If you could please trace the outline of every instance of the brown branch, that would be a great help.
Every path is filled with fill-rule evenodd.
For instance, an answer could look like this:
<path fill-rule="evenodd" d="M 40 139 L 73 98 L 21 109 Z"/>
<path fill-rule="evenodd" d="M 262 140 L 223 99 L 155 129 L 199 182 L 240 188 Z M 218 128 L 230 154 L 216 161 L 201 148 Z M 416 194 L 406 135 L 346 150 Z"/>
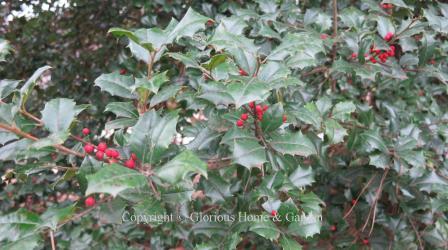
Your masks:
<path fill-rule="evenodd" d="M 19 128 L 0 123 L 0 128 L 8 131 L 15 134 L 20 136 L 34 141 L 38 141 L 40 139 L 36 137 L 19 129 Z M 66 154 L 71 154 L 80 157 L 85 157 L 85 154 L 72 150 L 61 145 L 53 145 L 53 147 Z"/>
<path fill-rule="evenodd" d="M 371 228 L 369 232 L 369 237 L 373 231 L 374 226 L 376 217 L 376 212 L 378 201 L 381 195 L 383 187 L 384 182 L 389 171 L 389 168 L 386 168 L 380 181 L 380 184 L 376 192 L 373 204 L 370 209 L 369 212 L 368 218 L 367 218 L 365 223 L 362 228 L 362 231 L 364 231 L 368 224 L 370 216 L 372 216 L 372 221 Z"/>
<path fill-rule="evenodd" d="M 420 250 L 424 250 L 424 248 L 422 240 L 420 235 L 413 221 L 409 216 L 408 219 L 416 235 L 417 239 L 419 243 Z"/>
<path fill-rule="evenodd" d="M 56 246 L 55 241 L 54 234 L 53 230 L 50 230 L 50 237 L 52 250 L 56 250 Z"/>
<path fill-rule="evenodd" d="M 356 205 L 357 205 L 358 201 L 363 193 L 364 193 L 367 188 L 369 187 L 376 176 L 376 175 L 377 174 L 373 175 L 363 188 L 357 197 L 355 201 L 356 201 L 354 205 L 352 205 L 352 206 L 348 212 L 344 215 L 343 219 L 346 219 L 351 213 Z"/>
<path fill-rule="evenodd" d="M 305 77 L 306 77 L 310 75 L 318 73 L 325 72 L 329 69 L 328 68 L 324 66 L 320 66 L 320 67 L 315 68 L 312 70 L 303 74 L 301 75 Z"/>

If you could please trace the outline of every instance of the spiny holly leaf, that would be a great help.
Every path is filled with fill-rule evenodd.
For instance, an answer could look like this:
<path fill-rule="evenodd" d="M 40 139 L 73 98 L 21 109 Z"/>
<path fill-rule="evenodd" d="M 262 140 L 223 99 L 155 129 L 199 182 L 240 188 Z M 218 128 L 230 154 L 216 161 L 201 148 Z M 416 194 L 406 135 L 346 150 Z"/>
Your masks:
<path fill-rule="evenodd" d="M 280 245 L 282 246 L 283 250 L 301 250 L 302 248 L 302 246 L 293 239 L 289 237 L 285 236 L 281 236 L 283 237 L 280 240 Z"/>
<path fill-rule="evenodd" d="M 45 71 L 51 68 L 50 66 L 43 66 L 35 71 L 33 74 L 25 83 L 21 88 L 20 91 L 21 96 L 20 98 L 20 102 L 21 106 L 25 105 L 26 102 L 29 95 L 34 87 L 36 83 L 36 82 Z"/>
<path fill-rule="evenodd" d="M 76 104 L 73 100 L 69 99 L 61 98 L 57 98 L 59 99 L 54 99 L 46 103 L 44 110 L 42 112 L 42 121 L 47 129 L 51 132 L 57 134 L 68 130 L 75 117 L 76 113 L 75 108 Z"/>
<path fill-rule="evenodd" d="M 333 119 L 326 119 L 324 125 L 325 123 L 325 133 L 331 143 L 336 144 L 342 142 L 344 138 L 344 136 L 348 135 L 346 129 L 343 128 L 338 122 Z"/>
<path fill-rule="evenodd" d="M 0 80 L 0 99 L 6 98 L 7 97 L 16 90 L 16 88 L 20 82 L 19 80 L 10 80 L 6 79 L 4 80 Z"/>
<path fill-rule="evenodd" d="M 139 119 L 136 125 L 132 129 L 132 133 L 129 139 L 129 142 L 131 149 L 143 163 L 152 163 L 159 160 L 160 155 L 168 146 L 171 142 L 176 132 L 176 128 L 178 117 L 177 113 L 169 113 L 163 117 L 160 117 L 153 109 L 151 111 L 144 113 Z"/>
<path fill-rule="evenodd" d="M 315 193 L 311 192 L 306 192 L 308 193 L 302 193 L 298 195 L 300 202 L 301 200 L 300 206 L 305 213 L 311 213 L 316 215 L 320 215 L 322 211 L 322 207 L 320 206 L 325 206 L 325 204 Z"/>
<path fill-rule="evenodd" d="M 134 89 L 145 89 L 157 94 L 160 88 L 165 82 L 169 81 L 169 79 L 167 75 L 167 71 L 165 71 L 161 73 L 154 74 L 151 79 L 143 78 L 136 78 L 135 80 L 135 84 Z"/>
<path fill-rule="evenodd" d="M 346 101 L 348 102 L 341 102 L 336 104 L 332 111 L 332 117 L 339 120 L 344 121 L 348 120 L 350 118 L 350 114 L 356 110 L 356 106 L 350 101 Z"/>
<path fill-rule="evenodd" d="M 71 205 L 64 208 L 51 207 L 46 211 L 41 216 L 42 221 L 44 222 L 43 225 L 44 226 L 51 228 L 52 230 L 56 230 L 59 223 L 73 215 L 75 211 L 75 205 Z"/>
<path fill-rule="evenodd" d="M 106 106 L 105 111 L 106 112 L 110 112 L 114 113 L 117 117 L 136 118 L 139 118 L 138 112 L 133 103 L 129 102 L 111 102 Z"/>
<path fill-rule="evenodd" d="M 313 125 L 315 128 L 320 129 L 322 121 L 322 116 L 317 107 L 315 103 L 311 102 L 312 103 L 308 103 L 303 107 L 299 108 L 299 109 L 296 114 L 297 118 L 307 124 Z"/>
<path fill-rule="evenodd" d="M 288 227 L 288 232 L 294 235 L 307 238 L 307 237 L 311 237 L 316 234 L 320 233 L 320 229 L 322 225 L 322 223 L 318 217 L 313 214 L 304 214 L 300 215 L 300 220 L 293 220 L 293 221 Z"/>
<path fill-rule="evenodd" d="M 315 181 L 314 178 L 314 176 L 312 168 L 303 168 L 299 166 L 296 169 L 289 177 L 289 179 L 293 185 L 299 188 L 310 185 Z"/>
<path fill-rule="evenodd" d="M 375 155 L 370 155 L 369 158 L 370 159 L 369 164 L 381 169 L 384 169 L 389 167 L 390 161 L 389 156 L 388 156 L 384 154 L 373 154 Z"/>
<path fill-rule="evenodd" d="M 263 237 L 269 240 L 274 240 L 278 238 L 280 234 L 280 232 L 277 228 L 277 226 L 270 220 L 266 220 L 268 221 L 257 221 L 253 222 L 249 229 L 250 231 L 254 232 Z"/>
<path fill-rule="evenodd" d="M 306 157 L 313 154 L 317 154 L 316 148 L 309 138 L 305 136 L 300 132 L 296 133 L 289 133 L 279 134 L 272 136 L 270 143 L 273 148 L 277 151 L 284 154 L 298 155 Z"/>
<path fill-rule="evenodd" d="M 232 97 L 234 101 L 233 101 L 237 109 L 243 105 L 253 101 L 262 101 L 266 99 L 269 93 L 269 89 L 264 83 L 256 81 L 250 81 L 247 83 L 242 83 L 238 82 L 232 83 L 226 86 L 227 91 Z"/>
<path fill-rule="evenodd" d="M 192 152 L 188 150 L 185 150 L 167 163 L 158 169 L 156 171 L 157 176 L 161 179 L 172 184 L 174 184 L 185 178 L 188 174 L 193 173 L 197 173 L 207 178 L 207 164 L 200 159 Z"/>
<path fill-rule="evenodd" d="M 258 142 L 251 140 L 235 140 L 233 150 L 233 160 L 237 163 L 248 168 L 256 167 L 260 167 L 263 163 L 267 161 L 266 156 L 265 149 Z"/>
<path fill-rule="evenodd" d="M 130 169 L 118 164 L 110 164 L 102 168 L 97 172 L 91 175 L 87 175 L 86 177 L 88 185 L 86 192 L 86 196 L 87 196 L 93 193 L 106 193 L 112 195 L 114 198 L 119 193 L 124 190 L 142 187 L 147 185 L 146 177 L 137 171 Z"/>
<path fill-rule="evenodd" d="M 367 131 L 362 134 L 363 142 L 366 147 L 368 151 L 372 151 L 372 149 L 377 149 L 384 153 L 388 153 L 389 152 L 387 147 L 384 141 L 381 136 L 380 136 L 378 131 L 377 131 L 369 130 L 371 131 Z"/>
<path fill-rule="evenodd" d="M 170 33 L 167 38 L 167 40 L 170 44 L 174 39 L 177 39 L 181 37 L 191 37 L 198 31 L 205 28 L 205 24 L 210 18 L 203 16 L 196 12 L 191 8 L 189 8 L 184 16 L 181 20 Z"/>
<path fill-rule="evenodd" d="M 134 80 L 132 76 L 124 75 L 119 74 L 119 72 L 114 72 L 107 74 L 103 74 L 94 81 L 96 86 L 100 87 L 102 91 L 105 91 L 109 93 L 114 96 L 117 96 L 125 98 L 134 99 L 137 97 L 132 93 L 132 87 L 134 84 Z"/>

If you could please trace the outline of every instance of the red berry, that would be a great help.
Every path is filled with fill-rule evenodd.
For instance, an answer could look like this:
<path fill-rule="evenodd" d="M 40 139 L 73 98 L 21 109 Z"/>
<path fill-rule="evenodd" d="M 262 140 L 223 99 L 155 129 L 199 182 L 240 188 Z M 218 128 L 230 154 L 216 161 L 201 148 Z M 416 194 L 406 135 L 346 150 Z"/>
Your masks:
<path fill-rule="evenodd" d="M 243 113 L 242 115 L 241 113 L 240 119 L 244 121 L 246 121 L 248 118 L 248 114 L 247 113 Z"/>
<path fill-rule="evenodd" d="M 208 25 L 206 26 L 213 26 L 214 22 L 212 19 L 209 19 L 206 24 Z"/>
<path fill-rule="evenodd" d="M 90 132 L 91 131 L 87 128 L 83 128 L 82 132 L 83 134 L 83 135 L 87 136 Z"/>
<path fill-rule="evenodd" d="M 88 197 L 85 201 L 85 205 L 89 207 L 90 207 L 94 206 L 96 202 L 94 197 Z"/>
<path fill-rule="evenodd" d="M 324 40 L 328 38 L 328 35 L 326 34 L 321 34 L 320 37 L 323 41 Z"/>
<path fill-rule="evenodd" d="M 268 108 L 270 108 L 266 105 L 264 106 L 263 107 L 263 111 L 267 111 Z"/>
<path fill-rule="evenodd" d="M 390 41 L 392 38 L 394 34 L 392 32 L 388 32 L 384 38 L 386 41 Z"/>
<path fill-rule="evenodd" d="M 240 68 L 239 70 L 239 74 L 242 76 L 248 76 L 248 73 L 244 70 Z"/>
<path fill-rule="evenodd" d="M 257 119 L 260 121 L 264 120 L 263 119 L 263 114 L 262 113 L 258 113 L 257 115 Z"/>
<path fill-rule="evenodd" d="M 107 144 L 103 142 L 102 142 L 98 144 L 97 149 L 100 151 L 104 152 L 107 148 Z"/>
<path fill-rule="evenodd" d="M 250 102 L 249 105 L 250 108 L 253 109 L 254 109 L 255 105 L 255 102 Z"/>
<path fill-rule="evenodd" d="M 363 239 L 362 242 L 364 245 L 369 245 L 369 240 L 367 239 Z"/>
<path fill-rule="evenodd" d="M 356 59 L 357 57 L 357 53 L 355 53 L 353 52 L 351 56 L 352 59 Z"/>
<path fill-rule="evenodd" d="M 394 45 L 391 45 L 390 48 L 391 50 L 395 51 L 395 49 L 396 49 Z"/>
<path fill-rule="evenodd" d="M 92 153 L 94 150 L 94 146 L 90 144 L 86 144 L 84 147 L 85 152 L 88 154 Z"/>
<path fill-rule="evenodd" d="M 96 159 L 99 160 L 103 160 L 104 156 L 104 152 L 100 151 L 97 151 L 96 154 Z"/>
<path fill-rule="evenodd" d="M 137 161 L 137 157 L 135 153 L 131 153 L 131 157 L 129 157 L 135 161 L 136 159 Z"/>
<path fill-rule="evenodd" d="M 210 77 L 206 74 L 204 72 L 203 76 L 204 80 L 210 80 Z"/>
<path fill-rule="evenodd" d="M 375 58 L 374 57 L 370 57 L 369 60 L 374 64 L 377 62 Z"/>
<path fill-rule="evenodd" d="M 354 205 L 358 202 L 354 199 L 352 199 L 351 204 Z"/>
<path fill-rule="evenodd" d="M 276 216 L 277 215 L 277 211 L 276 210 L 272 210 L 271 213 L 272 216 Z"/>
<path fill-rule="evenodd" d="M 125 162 L 125 166 L 128 168 L 133 169 L 135 168 L 135 164 L 134 160 L 130 159 Z"/>
<path fill-rule="evenodd" d="M 127 72 L 127 70 L 123 68 L 121 69 L 120 70 L 120 75 L 125 75 Z"/>
<path fill-rule="evenodd" d="M 106 156 L 110 158 L 112 158 L 114 154 L 114 150 L 112 149 L 106 149 L 105 152 Z"/>
<path fill-rule="evenodd" d="M 238 127 L 242 127 L 244 125 L 244 121 L 242 120 L 237 120 L 236 124 Z"/>
<path fill-rule="evenodd" d="M 429 63 L 433 65 L 436 63 L 435 59 L 431 59 Z"/>
<path fill-rule="evenodd" d="M 287 120 L 287 116 L 284 114 L 282 118 L 284 124 Z"/>
<path fill-rule="evenodd" d="M 256 105 L 256 111 L 257 113 L 261 113 L 263 110 L 261 106 L 260 105 Z"/>
<path fill-rule="evenodd" d="M 338 230 L 337 229 L 336 225 L 331 225 L 330 227 L 330 231 L 334 232 L 334 231 Z"/>
<path fill-rule="evenodd" d="M 112 156 L 111 157 L 115 159 L 116 159 L 120 158 L 120 154 L 117 150 L 113 150 L 112 152 Z"/>

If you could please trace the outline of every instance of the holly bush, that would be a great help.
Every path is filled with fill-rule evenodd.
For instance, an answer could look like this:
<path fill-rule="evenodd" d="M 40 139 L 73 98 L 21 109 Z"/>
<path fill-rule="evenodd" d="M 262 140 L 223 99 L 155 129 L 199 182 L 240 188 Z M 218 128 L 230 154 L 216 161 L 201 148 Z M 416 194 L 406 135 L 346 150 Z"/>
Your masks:
<path fill-rule="evenodd" d="M 110 28 L 110 44 L 116 39 L 127 42 L 131 67 L 101 74 L 92 84 L 118 100 L 104 105 L 109 118 L 104 127 L 91 116 L 88 128 L 79 125 L 81 115 L 96 106 L 95 100 L 90 106 L 62 96 L 46 100 L 40 114 L 27 111 L 37 103 L 33 89 L 43 73 L 52 71 L 50 66 L 42 66 L 27 81 L 2 79 L 0 86 L 0 158 L 3 172 L 1 193 L 0 240 L 3 249 L 170 249 L 332 249 L 336 248 L 365 249 L 448 249 L 448 169 L 447 56 L 448 4 L 412 0 L 370 1 L 278 1 L 261 0 L 241 6 L 230 4 L 213 18 L 190 8 L 180 20 L 172 19 L 166 27 L 138 28 Z M 6 49 L 0 55 L 8 57 Z"/>

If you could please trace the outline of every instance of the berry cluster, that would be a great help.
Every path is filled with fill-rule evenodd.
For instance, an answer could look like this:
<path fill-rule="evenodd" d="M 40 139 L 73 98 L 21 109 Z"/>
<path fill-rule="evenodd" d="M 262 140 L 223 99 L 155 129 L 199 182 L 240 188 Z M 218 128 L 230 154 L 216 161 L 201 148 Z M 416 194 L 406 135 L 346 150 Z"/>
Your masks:
<path fill-rule="evenodd" d="M 238 127 L 242 127 L 244 126 L 244 122 L 248 120 L 250 112 L 258 121 L 262 121 L 264 113 L 268 110 L 269 107 L 266 105 L 262 105 L 258 104 L 258 105 L 254 102 L 250 102 L 248 108 L 245 109 L 250 111 L 247 113 L 245 113 L 241 114 L 240 119 L 239 118 L 236 122 L 236 124 Z M 282 118 L 284 124 L 287 120 L 287 116 L 284 114 Z"/>
<path fill-rule="evenodd" d="M 133 153 L 131 153 L 131 157 L 125 161 L 125 160 L 120 158 L 120 154 L 118 150 L 108 148 L 107 144 L 105 142 L 101 142 L 95 146 L 94 144 L 90 143 L 86 143 L 86 145 L 84 145 L 84 150 L 87 154 L 91 154 L 95 153 L 95 158 L 98 160 L 103 161 L 105 157 L 104 158 L 105 154 L 106 156 L 109 160 L 109 162 L 118 162 L 122 159 L 124 162 L 123 165 L 131 169 L 134 169 L 136 164 L 135 163 L 137 159 L 136 155 Z M 82 132 L 85 136 L 89 135 L 90 131 L 88 128 L 83 128 Z"/>
<path fill-rule="evenodd" d="M 392 9 L 394 7 L 393 4 L 387 3 L 382 3 L 380 6 L 384 9 Z"/>
<path fill-rule="evenodd" d="M 396 49 L 394 45 L 391 45 L 389 49 L 389 50 L 384 51 L 374 48 L 374 46 L 373 45 L 370 49 L 370 56 L 367 54 L 365 54 L 365 57 L 369 59 L 373 64 L 377 63 L 377 59 L 375 57 L 377 56 L 382 63 L 384 63 L 386 62 L 388 57 L 392 57 L 395 56 L 395 49 Z M 351 54 L 352 59 L 356 59 L 358 57 L 357 53 L 352 53 L 352 56 Z"/>

